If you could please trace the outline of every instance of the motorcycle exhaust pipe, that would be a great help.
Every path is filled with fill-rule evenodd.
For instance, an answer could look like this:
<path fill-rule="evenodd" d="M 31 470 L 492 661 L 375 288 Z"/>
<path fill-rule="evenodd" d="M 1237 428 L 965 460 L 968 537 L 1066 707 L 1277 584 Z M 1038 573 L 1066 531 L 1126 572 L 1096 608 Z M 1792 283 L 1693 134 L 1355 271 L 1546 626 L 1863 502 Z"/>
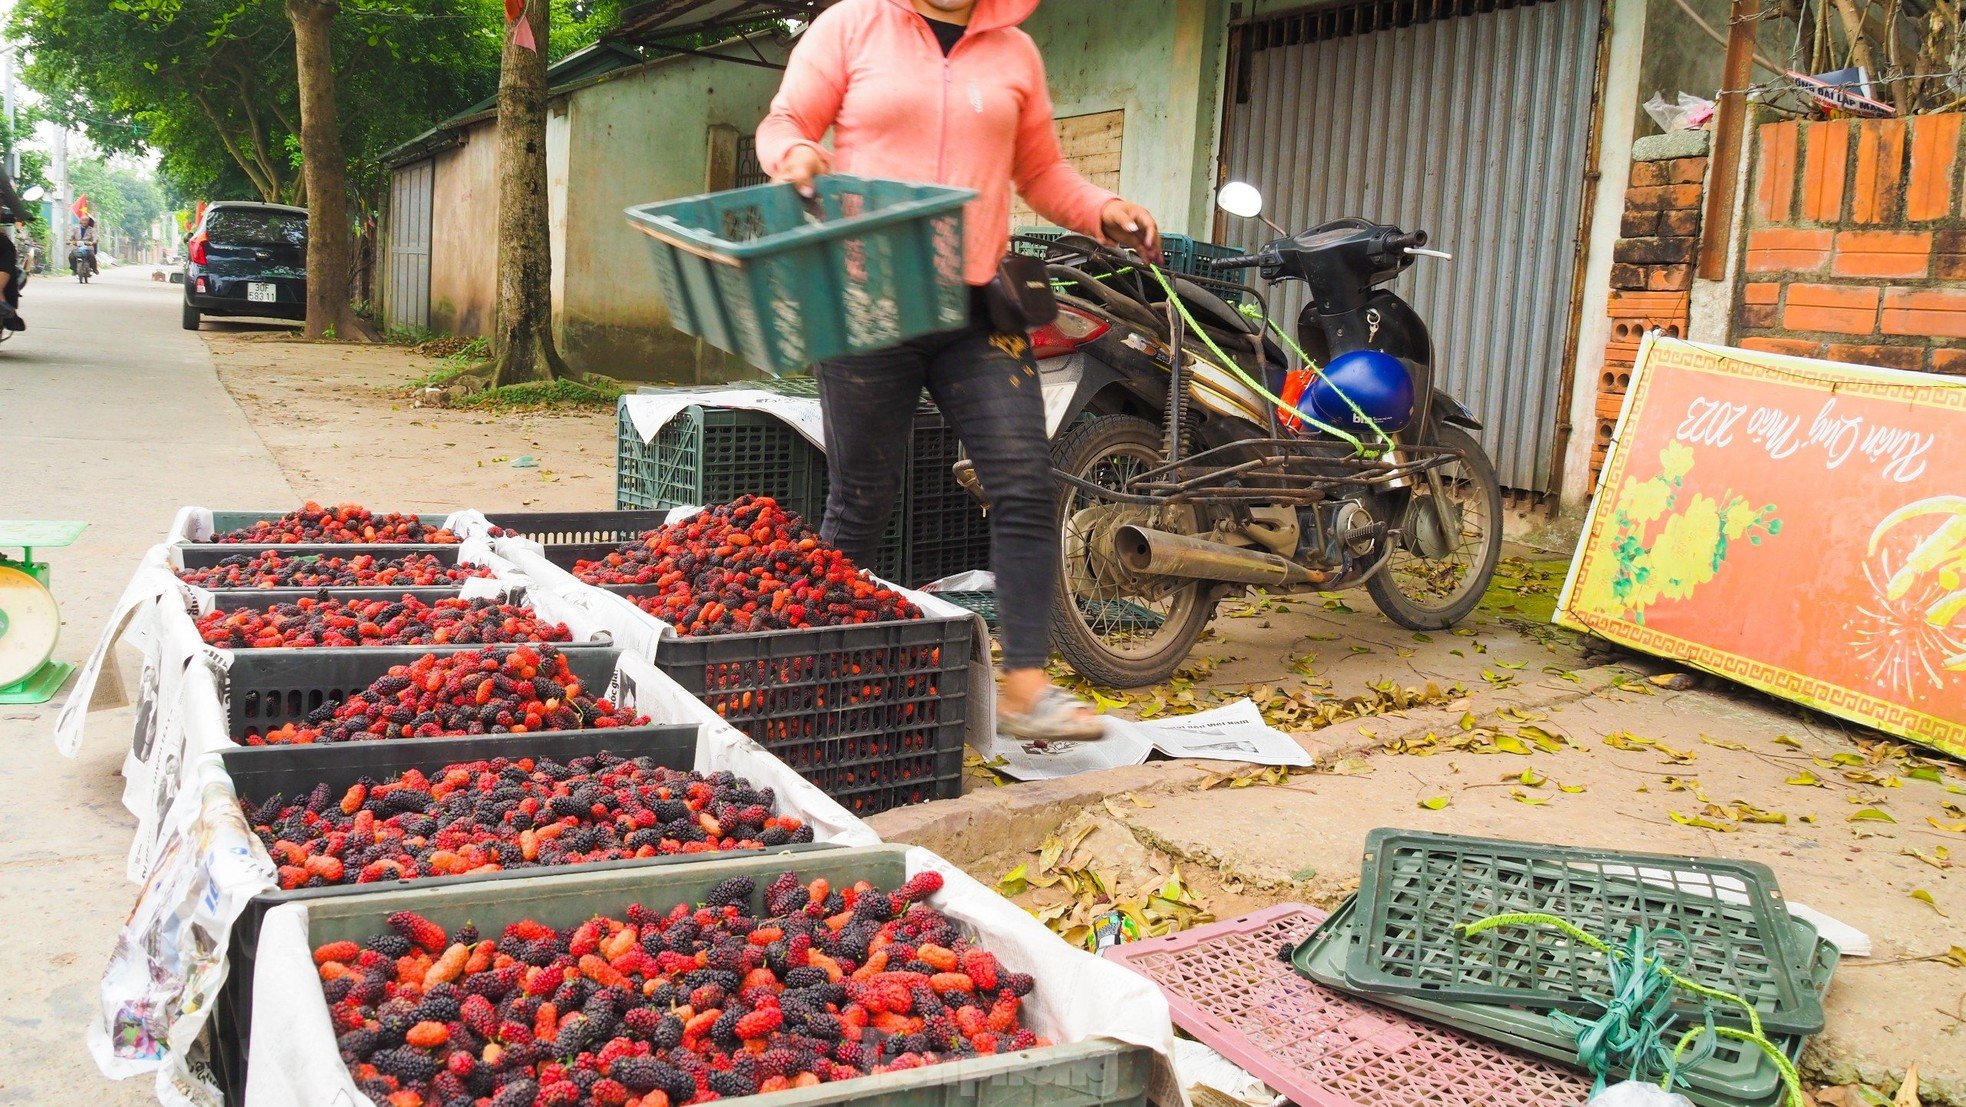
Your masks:
<path fill-rule="evenodd" d="M 1223 544 L 1129 524 L 1115 530 L 1114 543 L 1120 562 L 1134 573 L 1276 587 L 1323 583 L 1329 575 L 1267 552 L 1228 546 Z"/>

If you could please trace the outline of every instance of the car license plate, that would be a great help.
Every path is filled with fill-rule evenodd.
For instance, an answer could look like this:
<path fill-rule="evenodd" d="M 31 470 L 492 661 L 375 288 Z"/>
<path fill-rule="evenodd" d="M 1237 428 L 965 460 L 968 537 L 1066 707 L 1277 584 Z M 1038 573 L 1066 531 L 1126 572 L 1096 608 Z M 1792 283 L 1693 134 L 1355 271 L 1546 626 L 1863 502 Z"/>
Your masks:
<path fill-rule="evenodd" d="M 277 286 L 269 282 L 250 282 L 247 289 L 249 301 L 271 303 L 277 300 Z"/>

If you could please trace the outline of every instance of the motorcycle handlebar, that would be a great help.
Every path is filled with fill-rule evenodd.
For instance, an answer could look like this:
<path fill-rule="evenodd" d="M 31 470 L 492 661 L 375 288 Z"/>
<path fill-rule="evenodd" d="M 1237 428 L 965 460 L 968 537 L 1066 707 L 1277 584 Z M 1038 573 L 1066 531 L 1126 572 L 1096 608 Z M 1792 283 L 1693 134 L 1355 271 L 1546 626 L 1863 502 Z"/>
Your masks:
<path fill-rule="evenodd" d="M 1412 248 L 1424 247 L 1430 238 L 1425 230 L 1408 233 L 1389 236 L 1385 244 L 1387 251 L 1396 253 Z"/>
<path fill-rule="evenodd" d="M 1207 265 L 1212 270 L 1217 270 L 1245 268 L 1262 264 L 1263 258 L 1257 255 L 1241 255 L 1207 260 Z"/>

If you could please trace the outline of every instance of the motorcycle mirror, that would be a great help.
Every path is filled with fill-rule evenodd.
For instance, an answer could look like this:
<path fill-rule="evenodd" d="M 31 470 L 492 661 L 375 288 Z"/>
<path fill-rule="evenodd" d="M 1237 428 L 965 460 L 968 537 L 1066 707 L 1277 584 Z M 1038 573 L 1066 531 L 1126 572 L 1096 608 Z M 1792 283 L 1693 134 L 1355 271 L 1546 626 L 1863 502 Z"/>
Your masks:
<path fill-rule="evenodd" d="M 1217 205 L 1227 213 L 1245 218 L 1255 218 L 1261 214 L 1264 201 L 1259 190 L 1246 182 L 1234 181 L 1223 185 L 1217 193 Z"/>
<path fill-rule="evenodd" d="M 46 194 L 39 184 L 31 187 L 23 194 L 22 199 L 30 203 L 39 201 L 43 199 Z"/>

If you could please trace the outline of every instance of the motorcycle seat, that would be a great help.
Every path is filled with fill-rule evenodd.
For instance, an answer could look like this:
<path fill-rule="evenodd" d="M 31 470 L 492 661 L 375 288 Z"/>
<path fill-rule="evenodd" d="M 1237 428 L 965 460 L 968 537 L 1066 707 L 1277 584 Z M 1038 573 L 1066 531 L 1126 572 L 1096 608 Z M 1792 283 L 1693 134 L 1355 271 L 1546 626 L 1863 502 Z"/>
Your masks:
<path fill-rule="evenodd" d="M 1260 323 L 1237 310 L 1212 292 L 1188 280 L 1178 277 L 1172 282 L 1183 303 L 1200 323 L 1249 335 L 1259 334 Z"/>

